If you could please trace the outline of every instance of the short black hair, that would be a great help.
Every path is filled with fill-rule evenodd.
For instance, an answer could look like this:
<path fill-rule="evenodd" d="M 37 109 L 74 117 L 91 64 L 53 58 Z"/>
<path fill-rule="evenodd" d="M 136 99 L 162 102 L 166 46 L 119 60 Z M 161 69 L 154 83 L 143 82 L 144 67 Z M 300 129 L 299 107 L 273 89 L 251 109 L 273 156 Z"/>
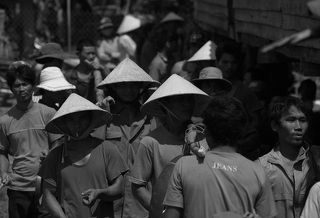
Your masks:
<path fill-rule="evenodd" d="M 235 98 L 218 96 L 212 99 L 205 112 L 203 117 L 204 119 L 204 124 L 206 125 L 208 133 L 211 135 L 215 145 L 227 145 L 235 147 L 237 143 L 235 143 L 239 140 L 243 133 L 244 126 L 246 126 L 248 120 L 246 112 L 241 102 Z"/>
<path fill-rule="evenodd" d="M 242 53 L 240 44 L 239 44 L 235 42 L 226 42 L 228 43 L 224 43 L 220 45 L 219 44 L 216 50 L 216 57 L 218 62 L 221 58 L 223 54 L 229 54 L 233 56 L 236 60 L 236 61 L 240 63 L 242 60 L 243 55 Z"/>
<path fill-rule="evenodd" d="M 296 108 L 302 112 L 307 116 L 307 110 L 304 105 L 302 101 L 299 98 L 291 96 L 277 96 L 273 98 L 269 106 L 269 117 L 270 123 L 273 122 L 277 123 L 278 125 L 280 122 L 280 120 L 283 115 L 288 112 L 291 106 L 295 106 Z"/>
<path fill-rule="evenodd" d="M 91 40 L 87 38 L 79 40 L 76 46 L 76 48 L 77 52 L 81 52 L 82 51 L 84 47 L 95 47 L 95 43 Z"/>
<path fill-rule="evenodd" d="M 29 83 L 33 86 L 36 84 L 36 74 L 35 72 L 29 65 L 25 64 L 20 64 L 20 65 L 13 67 L 9 68 L 8 73 L 7 71 L 6 77 L 7 83 L 10 88 L 12 88 L 13 85 L 17 78 L 20 78 Z"/>

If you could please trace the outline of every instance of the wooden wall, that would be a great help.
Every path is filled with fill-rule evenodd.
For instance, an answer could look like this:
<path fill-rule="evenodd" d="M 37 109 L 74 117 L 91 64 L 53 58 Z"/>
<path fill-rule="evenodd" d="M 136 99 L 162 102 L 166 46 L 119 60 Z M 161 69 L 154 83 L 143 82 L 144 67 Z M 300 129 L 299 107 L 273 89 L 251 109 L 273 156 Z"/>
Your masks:
<path fill-rule="evenodd" d="M 320 25 L 320 18 L 311 15 L 307 8 L 306 4 L 309 0 L 195 0 L 195 17 L 201 26 L 210 31 L 216 32 L 223 35 L 231 37 L 230 31 L 234 30 L 237 33 L 235 38 L 256 47 L 260 47 L 266 43 L 279 39 L 310 27 Z M 298 59 L 302 61 L 320 64 L 320 40 L 312 40 L 301 43 L 296 46 L 286 46 L 278 50 L 287 56 Z"/>

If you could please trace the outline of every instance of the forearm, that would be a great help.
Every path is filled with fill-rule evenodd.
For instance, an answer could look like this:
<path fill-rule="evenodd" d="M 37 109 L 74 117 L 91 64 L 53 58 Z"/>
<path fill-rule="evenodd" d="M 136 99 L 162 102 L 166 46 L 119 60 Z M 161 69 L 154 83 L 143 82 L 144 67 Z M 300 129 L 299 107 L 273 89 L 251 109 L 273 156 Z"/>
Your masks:
<path fill-rule="evenodd" d="M 143 206 L 143 207 L 149 211 L 150 210 L 151 194 L 146 188 L 145 186 L 141 186 L 134 184 L 132 184 L 132 190 L 134 195 Z"/>
<path fill-rule="evenodd" d="M 112 185 L 105 189 L 98 189 L 98 198 L 104 201 L 113 201 L 120 198 L 122 196 L 123 192 L 123 177 L 121 174 L 114 182 Z"/>
<path fill-rule="evenodd" d="M 100 70 L 95 70 L 94 73 L 94 80 L 95 86 L 96 98 L 97 102 L 99 102 L 103 100 L 104 98 L 104 94 L 103 90 L 97 88 L 97 87 L 101 82 L 103 79 L 101 75 L 101 74 Z"/>
<path fill-rule="evenodd" d="M 2 178 L 2 175 L 7 174 L 9 167 L 9 163 L 8 156 L 6 154 L 2 153 L 0 153 L 0 178 Z"/>
<path fill-rule="evenodd" d="M 60 205 L 56 199 L 50 191 L 51 190 L 46 189 L 45 188 L 43 192 L 44 196 L 44 203 L 52 216 L 52 217 L 57 218 L 66 218 L 66 216 L 63 211 Z"/>

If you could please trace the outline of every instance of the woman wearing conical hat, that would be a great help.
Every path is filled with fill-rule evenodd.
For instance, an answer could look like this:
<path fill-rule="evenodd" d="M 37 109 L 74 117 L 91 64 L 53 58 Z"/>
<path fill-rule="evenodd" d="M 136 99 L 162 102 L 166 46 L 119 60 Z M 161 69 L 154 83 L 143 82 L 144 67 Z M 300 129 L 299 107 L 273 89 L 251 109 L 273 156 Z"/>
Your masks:
<path fill-rule="evenodd" d="M 141 113 L 140 109 L 141 105 L 141 100 L 148 88 L 149 87 L 158 84 L 152 78 L 130 59 L 126 58 L 98 85 L 98 88 L 104 89 L 107 95 L 111 96 L 114 100 L 114 104 L 110 104 L 110 111 L 113 115 L 113 117 L 106 133 L 107 140 L 112 140 L 117 146 L 122 156 L 130 168 L 133 164 L 135 154 L 137 150 L 141 138 L 149 133 L 152 127 L 150 119 L 145 113 Z M 115 206 L 116 217 L 120 217 L 122 212 L 122 217 L 142 217 L 147 216 L 147 212 L 138 201 L 136 201 L 132 195 L 130 183 L 126 179 L 124 199 L 116 203 Z"/>
<path fill-rule="evenodd" d="M 43 166 L 43 184 L 44 202 L 53 217 L 75 217 L 79 218 L 96 217 L 114 217 L 113 206 L 113 200 L 121 196 L 123 190 L 122 188 L 123 176 L 127 171 L 127 167 L 115 145 L 114 144 L 91 136 L 90 133 L 96 128 L 103 125 L 109 121 L 111 117 L 110 113 L 100 108 L 77 94 L 71 94 L 47 125 L 46 130 L 53 133 L 63 133 L 65 136 L 65 142 L 60 146 L 53 149 L 45 160 Z"/>
<path fill-rule="evenodd" d="M 160 174 L 164 168 L 170 161 L 183 153 L 184 135 L 186 129 L 194 112 L 199 110 L 194 106 L 198 106 L 195 102 L 196 100 L 202 102 L 207 101 L 210 99 L 208 95 L 183 78 L 177 75 L 172 75 L 154 92 L 142 107 L 142 111 L 156 117 L 160 120 L 162 125 L 141 140 L 132 170 L 130 174 L 130 180 L 132 184 L 133 191 L 136 197 L 143 205 L 146 209 L 150 210 L 151 192 L 145 187 L 151 180 L 152 186 L 156 183 Z"/>

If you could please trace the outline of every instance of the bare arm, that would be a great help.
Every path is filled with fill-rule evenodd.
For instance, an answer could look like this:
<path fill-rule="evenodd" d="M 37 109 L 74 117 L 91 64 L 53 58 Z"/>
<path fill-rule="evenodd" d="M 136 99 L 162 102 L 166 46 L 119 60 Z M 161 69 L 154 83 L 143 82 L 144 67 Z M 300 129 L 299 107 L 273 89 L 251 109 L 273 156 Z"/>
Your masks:
<path fill-rule="evenodd" d="M 55 218 L 66 218 L 66 216 L 63 211 L 60 205 L 57 200 L 48 188 L 44 187 L 43 194 L 44 203 L 52 216 Z"/>
<path fill-rule="evenodd" d="M 97 87 L 98 85 L 103 79 L 101 75 L 101 74 L 100 70 L 94 70 L 93 75 L 94 73 L 94 81 L 95 85 L 96 97 L 97 102 L 102 102 L 104 98 L 104 93 L 102 89 L 98 89 Z"/>
<path fill-rule="evenodd" d="M 168 206 L 165 211 L 164 217 L 167 218 L 180 218 L 182 214 L 182 210 L 181 208 Z"/>
<path fill-rule="evenodd" d="M 111 185 L 105 189 L 89 189 L 81 193 L 83 199 L 83 203 L 87 205 L 89 205 L 94 201 L 97 199 L 100 199 L 104 201 L 108 201 L 111 202 L 121 197 L 123 193 L 123 188 L 122 190 L 123 184 L 123 176 L 121 175 L 118 177 L 117 177 Z"/>
<path fill-rule="evenodd" d="M 133 194 L 143 206 L 144 207 L 149 211 L 150 211 L 151 193 L 147 190 L 145 186 L 139 185 L 132 183 L 132 190 Z"/>
<path fill-rule="evenodd" d="M 8 174 L 9 164 L 8 155 L 4 153 L 6 152 L 1 151 L 0 154 L 0 188 L 10 182 L 10 176 Z"/>

